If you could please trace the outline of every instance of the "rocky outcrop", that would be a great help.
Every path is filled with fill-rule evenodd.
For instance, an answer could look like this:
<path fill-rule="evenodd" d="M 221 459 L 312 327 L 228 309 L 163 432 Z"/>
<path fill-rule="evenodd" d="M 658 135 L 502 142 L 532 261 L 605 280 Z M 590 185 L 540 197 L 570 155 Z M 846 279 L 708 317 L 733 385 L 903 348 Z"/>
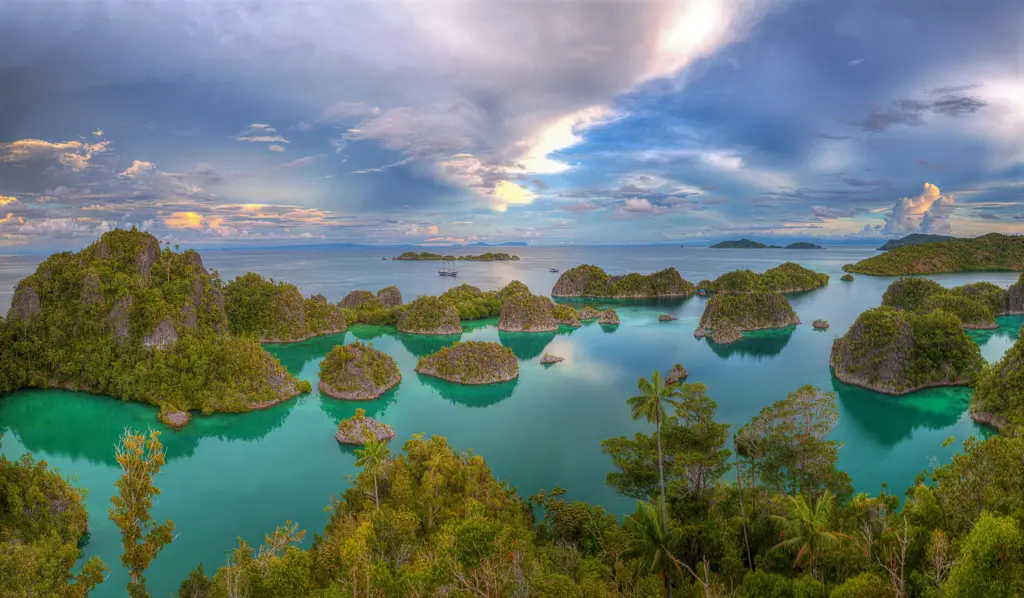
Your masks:
<path fill-rule="evenodd" d="M 401 306 L 403 302 L 402 296 L 400 290 L 395 286 L 388 286 L 378 291 L 376 298 L 384 308 L 391 308 Z"/>
<path fill-rule="evenodd" d="M 325 296 L 317 294 L 305 299 L 304 308 L 306 329 L 309 336 L 315 336 L 342 333 L 348 328 L 342 310 L 339 306 L 330 304 Z"/>
<path fill-rule="evenodd" d="M 552 314 L 558 324 L 576 328 L 582 326 L 580 321 L 578 312 L 569 305 L 556 303 L 553 306 Z"/>
<path fill-rule="evenodd" d="M 365 304 L 374 303 L 373 307 L 377 307 L 378 299 L 371 291 L 363 290 L 356 290 L 347 294 L 339 303 L 340 307 L 348 309 L 359 309 Z"/>
<path fill-rule="evenodd" d="M 36 290 L 28 285 L 20 284 L 16 287 L 11 306 L 8 311 L 7 319 L 11 321 L 27 321 L 33 316 L 39 313 L 41 309 L 39 296 Z"/>
<path fill-rule="evenodd" d="M 498 330 L 508 332 L 550 332 L 558 329 L 558 322 L 554 315 L 555 306 L 549 298 L 532 294 L 525 285 L 509 283 L 500 293 L 501 307 Z"/>
<path fill-rule="evenodd" d="M 581 322 L 584 321 L 588 321 L 598 319 L 600 318 L 602 312 L 593 307 L 589 305 L 585 305 L 578 313 L 578 318 Z"/>
<path fill-rule="evenodd" d="M 306 339 L 310 336 L 307 332 L 304 299 L 301 293 L 294 286 L 288 285 L 292 288 L 283 289 L 279 292 L 275 293 L 271 305 L 271 316 L 275 325 L 269 329 L 264 331 L 260 338 L 260 343 L 280 343 L 293 342 Z"/>
<path fill-rule="evenodd" d="M 94 271 L 89 271 L 83 276 L 82 287 L 82 303 L 88 306 L 96 305 L 104 302 L 104 297 L 101 290 L 99 275 Z"/>
<path fill-rule="evenodd" d="M 830 363 L 837 378 L 845 383 L 888 394 L 901 395 L 928 387 L 968 385 L 979 372 L 983 363 L 978 346 L 967 337 L 958 318 L 941 310 L 922 315 L 898 310 L 883 306 L 863 312 L 847 333 L 833 342 Z"/>
<path fill-rule="evenodd" d="M 192 418 L 190 413 L 186 411 L 161 411 L 158 416 L 159 421 L 172 428 L 180 431 L 186 425 L 190 422 Z"/>
<path fill-rule="evenodd" d="M 843 282 L 853 282 L 855 279 L 853 275 L 848 273 L 842 275 L 840 279 Z"/>
<path fill-rule="evenodd" d="M 388 425 L 365 416 L 365 410 L 360 408 L 353 417 L 341 421 L 334 438 L 340 443 L 344 444 L 361 445 L 372 439 L 379 441 L 386 441 L 394 438 L 396 434 L 392 427 Z"/>
<path fill-rule="evenodd" d="M 564 361 L 564 358 L 562 357 L 547 353 L 544 354 L 539 362 L 543 365 L 550 365 Z"/>
<path fill-rule="evenodd" d="M 414 334 L 437 335 L 458 334 L 463 330 L 457 309 L 450 304 L 432 296 L 422 296 L 411 302 L 398 320 L 397 327 L 399 331 Z"/>
<path fill-rule="evenodd" d="M 694 330 L 694 338 L 703 338 L 711 335 L 711 332 L 700 327 Z"/>
<path fill-rule="evenodd" d="M 143 346 L 148 349 L 165 350 L 178 341 L 178 335 L 172 322 L 168 318 L 160 321 L 152 333 L 143 338 Z"/>
<path fill-rule="evenodd" d="M 739 340 L 743 338 L 742 330 L 733 322 L 728 319 L 718 322 L 712 333 L 711 339 L 716 344 L 722 345 L 731 343 Z"/>
<path fill-rule="evenodd" d="M 660 314 L 659 313 L 658 320 L 660 322 L 668 322 L 677 320 L 677 318 L 671 315 L 664 313 Z"/>
<path fill-rule="evenodd" d="M 107 317 L 107 322 L 113 334 L 115 340 L 120 346 L 128 342 L 132 334 L 130 318 L 130 311 L 133 304 L 133 300 L 132 296 L 125 296 L 115 302 Z"/>
<path fill-rule="evenodd" d="M 896 309 L 911 311 L 916 311 L 920 309 L 928 297 L 937 294 L 945 293 L 946 289 L 938 283 L 930 279 L 918 277 L 902 278 L 891 283 L 882 296 L 882 305 Z"/>
<path fill-rule="evenodd" d="M 551 295 L 557 297 L 626 298 L 645 298 L 690 296 L 696 292 L 695 287 L 683 278 L 675 268 L 669 268 L 647 275 L 632 273 L 624 275 L 610 276 L 601 268 L 591 265 L 581 265 L 566 271 L 559 278 L 552 290 Z"/>
<path fill-rule="evenodd" d="M 682 364 L 676 363 L 670 368 L 665 377 L 665 384 L 677 384 L 688 378 L 688 373 L 686 369 Z"/>
<path fill-rule="evenodd" d="M 422 374 L 461 384 L 480 385 L 507 381 L 517 378 L 519 373 L 518 361 L 512 350 L 498 343 L 492 342 L 467 341 L 455 343 L 433 354 L 420 358 L 415 370 Z"/>
<path fill-rule="evenodd" d="M 619 318 L 617 312 L 613 309 L 610 308 L 605 310 L 601 315 L 599 321 L 598 319 L 599 324 L 604 325 L 616 326 L 620 324 Z"/>
<path fill-rule="evenodd" d="M 335 346 L 320 364 L 320 380 L 319 387 L 322 393 L 333 398 L 348 400 L 369 400 L 377 398 L 398 384 L 402 379 L 398 366 L 391 357 L 376 350 L 372 345 L 365 345 L 358 341 L 344 346 Z"/>
<path fill-rule="evenodd" d="M 801 323 L 783 293 L 762 291 L 742 294 L 715 294 L 707 303 L 700 322 L 700 328 L 715 330 L 720 322 L 729 321 L 742 331 L 750 331 L 775 328 L 783 328 Z"/>
<path fill-rule="evenodd" d="M 819 330 L 825 330 L 829 328 L 830 324 L 826 320 L 820 319 L 815 319 L 812 324 L 813 328 Z"/>
<path fill-rule="evenodd" d="M 1011 423 L 1006 419 L 993 413 L 984 411 L 975 411 L 973 404 L 970 411 L 970 417 L 976 422 L 994 429 L 999 432 L 1005 434 L 1011 432 Z"/>
<path fill-rule="evenodd" d="M 1018 315 L 1024 314 L 1024 274 L 1016 283 L 1008 288 L 1007 308 L 1005 313 L 1009 314 Z"/>
<path fill-rule="evenodd" d="M 160 260 L 160 248 L 159 243 L 156 238 L 148 235 L 143 241 L 137 250 L 135 258 L 135 264 L 137 272 L 143 281 L 147 284 L 150 282 L 150 270 Z"/>

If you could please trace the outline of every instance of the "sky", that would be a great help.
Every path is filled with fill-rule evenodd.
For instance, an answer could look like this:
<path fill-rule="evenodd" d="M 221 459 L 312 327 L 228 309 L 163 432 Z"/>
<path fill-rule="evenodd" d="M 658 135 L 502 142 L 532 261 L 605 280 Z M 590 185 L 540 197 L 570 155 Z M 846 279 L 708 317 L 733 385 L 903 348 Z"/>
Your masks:
<path fill-rule="evenodd" d="M 432 245 L 525 241 L 531 244 L 690 243 L 741 237 L 842 242 L 880 240 L 918 232 L 975 236 L 989 232 L 1024 233 L 1024 3 L 1017 0 L 476 0 L 403 2 L 396 0 L 65 0 L 58 2 L 7 0 L 0 9 L 0 253 L 80 248 L 111 228 L 136 226 L 172 243 L 198 247 L 340 242 Z"/>

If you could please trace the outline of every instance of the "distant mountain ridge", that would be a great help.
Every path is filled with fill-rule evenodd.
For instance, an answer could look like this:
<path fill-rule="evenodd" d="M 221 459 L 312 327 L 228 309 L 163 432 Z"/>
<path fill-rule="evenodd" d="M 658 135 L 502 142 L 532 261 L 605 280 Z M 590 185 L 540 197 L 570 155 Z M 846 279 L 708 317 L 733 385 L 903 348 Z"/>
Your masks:
<path fill-rule="evenodd" d="M 957 237 L 933 234 L 914 233 L 898 239 L 891 239 L 876 250 L 881 251 L 886 251 L 906 246 L 953 240 Z"/>
<path fill-rule="evenodd" d="M 720 242 L 710 246 L 709 248 L 730 248 L 753 249 L 823 249 L 825 248 L 819 245 L 807 242 L 795 242 L 785 246 L 773 245 L 769 245 L 745 238 L 737 240 L 729 240 Z"/>

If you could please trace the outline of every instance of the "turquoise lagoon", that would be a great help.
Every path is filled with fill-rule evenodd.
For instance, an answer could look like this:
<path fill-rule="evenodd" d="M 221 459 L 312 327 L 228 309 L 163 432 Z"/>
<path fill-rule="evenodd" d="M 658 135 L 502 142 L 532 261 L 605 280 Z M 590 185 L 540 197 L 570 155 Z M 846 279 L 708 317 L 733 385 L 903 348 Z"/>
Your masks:
<path fill-rule="evenodd" d="M 306 294 L 320 292 L 335 302 L 351 290 L 397 284 L 407 300 L 465 282 L 490 290 L 518 278 L 540 293 L 548 293 L 558 276 L 547 271 L 592 262 L 611 272 L 651 271 L 672 265 L 693 282 L 744 266 L 760 271 L 790 259 L 833 276 L 826 288 L 789 297 L 804 326 L 754 334 L 732 345 L 718 346 L 692 337 L 705 299 L 639 302 L 596 302 L 618 309 L 622 323 L 614 329 L 591 323 L 579 329 L 537 334 L 497 332 L 495 319 L 470 323 L 458 337 L 419 337 L 380 327 L 357 326 L 345 333 L 291 345 L 267 346 L 295 374 L 316 384 L 319 360 L 335 345 L 359 339 L 394 357 L 404 377 L 399 386 L 374 402 L 354 404 L 321 397 L 316 391 L 266 411 L 197 418 L 179 433 L 158 425 L 154 408 L 81 393 L 23 390 L 0 399 L 1 452 L 12 459 L 30 451 L 86 488 L 91 534 L 85 553 L 102 557 L 114 571 L 94 596 L 123 596 L 126 575 L 119 563 L 120 536 L 106 516 L 118 471 L 112 448 L 125 427 L 162 429 L 168 462 L 156 483 L 163 491 L 154 508 L 155 517 L 173 519 L 178 535 L 146 572 L 153 596 L 168 595 L 200 561 L 212 573 L 241 536 L 253 544 L 288 519 L 312 533 L 321 533 L 328 517 L 323 508 L 349 484 L 347 477 L 355 474 L 353 449 L 341 447 L 332 438 L 338 422 L 361 407 L 399 432 L 393 448 L 414 433 L 444 435 L 455 448 L 483 454 L 497 476 L 516 486 L 524 496 L 558 485 L 567 489 L 569 497 L 599 503 L 618 514 L 632 511 L 632 502 L 617 495 L 603 482 L 611 464 L 599 447 L 602 439 L 649 429 L 631 420 L 624 400 L 635 392 L 637 378 L 680 361 L 719 404 L 718 419 L 738 427 L 764 407 L 805 383 L 838 393 L 840 416 L 833 437 L 845 443 L 839 460 L 859 491 L 877 493 L 884 485 L 900 495 L 922 469 L 945 462 L 964 438 L 986 433 L 968 418 L 969 389 L 935 389 L 896 399 L 844 385 L 831 375 L 827 360 L 833 338 L 844 333 L 860 312 L 877 305 L 891 278 L 858 277 L 854 283 L 840 283 L 841 265 L 870 255 L 863 249 L 831 249 L 823 251 L 725 250 L 661 247 L 597 248 L 509 248 L 523 258 L 520 262 L 459 263 L 460 275 L 455 281 L 436 276 L 436 263 L 381 260 L 402 250 L 328 248 L 204 251 L 205 263 L 227 278 L 249 270 L 293 282 Z M 512 348 L 522 363 L 519 380 L 487 387 L 463 387 L 415 374 L 416 359 L 456 339 L 497 341 Z M 997 360 L 1014 341 L 1024 318 L 1000 318 L 1000 330 L 971 333 L 987 360 Z M 6 291 L 33 268 L 41 256 L 0 256 L 0 286 Z M 1006 287 L 1018 277 L 1012 273 L 934 276 L 947 287 L 985 279 Z M 547 368 L 538 361 L 545 350 L 567 359 Z M 823 333 L 808 325 L 815 318 L 828 319 L 833 327 Z M 661 311 L 677 316 L 676 322 L 657 322 Z M 943 449 L 942 442 L 951 435 L 959 442 Z"/>

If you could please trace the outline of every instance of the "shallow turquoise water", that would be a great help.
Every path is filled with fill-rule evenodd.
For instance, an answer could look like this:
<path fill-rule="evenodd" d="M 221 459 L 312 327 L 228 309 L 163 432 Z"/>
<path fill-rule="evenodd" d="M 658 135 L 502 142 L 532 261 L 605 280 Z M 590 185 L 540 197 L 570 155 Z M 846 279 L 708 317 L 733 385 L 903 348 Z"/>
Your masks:
<path fill-rule="evenodd" d="M 636 392 L 636 378 L 681 361 L 690 372 L 690 382 L 704 382 L 719 405 L 719 418 L 738 427 L 766 405 L 807 383 L 838 393 L 840 417 L 833 437 L 845 443 L 839 464 L 850 473 L 858 490 L 877 493 L 883 483 L 900 494 L 923 468 L 948 460 L 955 446 L 940 447 L 949 435 L 960 441 L 981 430 L 966 415 L 969 390 L 941 388 L 895 399 L 843 385 L 832 377 L 827 364 L 832 339 L 844 332 L 862 310 L 877 305 L 889 279 L 858 277 L 856 283 L 839 283 L 840 266 L 864 255 L 864 251 L 793 252 L 659 248 L 517 249 L 523 262 L 461 264 L 459 281 L 438 280 L 432 263 L 381 262 L 379 250 L 303 250 L 211 252 L 205 262 L 229 277 L 249 269 L 296 282 L 304 293 L 323 292 L 334 302 L 352 288 L 377 288 L 396 282 L 408 300 L 464 281 L 491 289 L 518 277 L 536 292 L 548 292 L 557 276 L 546 269 L 593 262 L 612 271 L 649 271 L 672 264 L 694 281 L 747 265 L 759 271 L 791 258 L 834 277 L 829 287 L 789 298 L 805 324 L 785 331 L 762 332 L 723 348 L 692 337 L 704 299 L 615 304 L 623 324 L 615 329 L 592 324 L 548 334 L 498 333 L 495 320 L 469 324 L 460 339 L 495 340 L 511 347 L 522 361 L 519 380 L 489 387 L 463 387 L 419 376 L 412 370 L 418 357 L 456 339 L 403 335 L 387 328 L 357 327 L 344 334 L 270 348 L 294 374 L 315 383 L 319 361 L 332 346 L 358 338 L 395 357 L 404 378 L 398 387 L 376 401 L 355 404 L 320 397 L 316 392 L 263 412 L 197 418 L 183 432 L 164 431 L 168 461 L 156 484 L 164 491 L 154 508 L 155 516 L 174 520 L 179 536 L 163 551 L 148 572 L 153 596 L 168 595 L 200 560 L 209 572 L 219 566 L 239 535 L 256 543 L 288 518 L 313 533 L 322 532 L 330 497 L 343 491 L 354 471 L 352 449 L 339 447 L 332 437 L 338 422 L 359 407 L 396 428 L 400 440 L 418 432 L 445 435 L 456 448 L 484 454 L 497 476 L 512 482 L 525 495 L 560 484 L 572 497 L 597 502 L 619 513 L 632 510 L 631 502 L 614 494 L 603 482 L 610 466 L 599 445 L 603 439 L 648 428 L 631 420 L 624 400 Z M 119 471 L 113 459 L 113 446 L 124 427 L 158 426 L 153 408 L 79 393 L 34 390 L 17 392 L 0 399 L 1 452 L 11 457 L 30 451 L 87 487 L 91 537 L 86 553 L 100 555 L 114 571 L 95 596 L 121 596 L 126 578 L 118 563 L 120 537 L 106 515 Z M 996 360 L 1014 342 L 1024 318 L 1002 318 L 1000 331 L 971 332 L 987 359 Z M 947 286 L 984 279 L 1006 286 L 1017 279 L 1013 274 L 936 276 Z M 567 358 L 565 362 L 546 368 L 538 363 L 544 350 Z M 810 329 L 810 320 L 827 318 L 833 327 L 824 333 Z M 677 322 L 658 323 L 660 311 L 678 316 Z"/>

